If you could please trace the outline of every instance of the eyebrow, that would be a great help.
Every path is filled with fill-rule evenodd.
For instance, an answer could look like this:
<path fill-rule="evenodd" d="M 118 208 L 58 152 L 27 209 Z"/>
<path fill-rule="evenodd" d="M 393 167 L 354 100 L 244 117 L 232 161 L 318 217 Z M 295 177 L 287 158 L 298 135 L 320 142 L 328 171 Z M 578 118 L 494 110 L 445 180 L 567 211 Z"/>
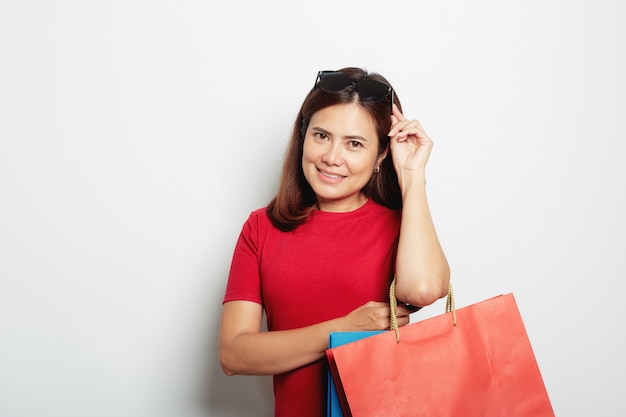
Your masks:
<path fill-rule="evenodd" d="M 358 135 L 348 135 L 342 137 L 343 139 L 352 140 L 361 140 L 368 143 L 368 139 L 362 136 Z M 320 127 L 313 126 L 311 129 L 325 134 L 329 136 L 333 136 L 333 134 L 327 130 Z"/>

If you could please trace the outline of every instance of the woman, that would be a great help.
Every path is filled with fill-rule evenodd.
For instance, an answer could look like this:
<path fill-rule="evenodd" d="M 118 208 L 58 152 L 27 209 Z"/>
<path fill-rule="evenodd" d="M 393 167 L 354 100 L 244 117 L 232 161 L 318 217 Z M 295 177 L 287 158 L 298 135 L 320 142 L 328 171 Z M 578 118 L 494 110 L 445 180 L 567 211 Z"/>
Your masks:
<path fill-rule="evenodd" d="M 418 122 L 404 117 L 397 95 L 384 77 L 356 68 L 320 72 L 297 117 L 286 156 L 278 192 L 267 207 L 253 212 L 244 225 L 235 249 L 223 306 L 219 345 L 221 364 L 225 374 L 274 375 L 275 416 L 325 416 L 326 374 L 325 352 L 330 332 L 389 329 L 390 324 L 388 298 L 389 285 L 395 274 L 397 298 L 408 304 L 399 306 L 398 325 L 407 325 L 413 306 L 427 306 L 448 293 L 449 267 L 437 237 L 430 214 L 425 191 L 425 168 L 433 144 Z M 264 309 L 267 317 L 267 332 L 260 331 Z"/>

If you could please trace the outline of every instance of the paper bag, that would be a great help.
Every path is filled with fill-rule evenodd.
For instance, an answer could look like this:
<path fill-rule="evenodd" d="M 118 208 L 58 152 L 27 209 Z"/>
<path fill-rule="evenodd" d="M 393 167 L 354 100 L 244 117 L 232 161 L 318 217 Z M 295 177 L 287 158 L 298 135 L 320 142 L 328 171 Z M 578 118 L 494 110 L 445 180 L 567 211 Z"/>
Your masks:
<path fill-rule="evenodd" d="M 388 416 L 487 417 L 554 417 L 553 410 L 513 294 L 500 296 L 441 315 L 399 328 L 400 342 L 392 330 L 341 346 L 327 349 L 329 368 L 335 382 L 345 416 L 360 417 Z M 452 320 L 453 312 L 456 316 L 456 326 Z"/>

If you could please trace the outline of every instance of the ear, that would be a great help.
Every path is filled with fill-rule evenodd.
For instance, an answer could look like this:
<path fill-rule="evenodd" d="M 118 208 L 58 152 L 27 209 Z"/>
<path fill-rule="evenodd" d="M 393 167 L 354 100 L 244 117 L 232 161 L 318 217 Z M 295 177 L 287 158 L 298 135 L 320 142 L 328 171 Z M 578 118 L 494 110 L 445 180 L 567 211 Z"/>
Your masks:
<path fill-rule="evenodd" d="M 380 166 L 385 158 L 387 157 L 389 150 L 389 145 L 388 143 L 384 151 L 378 156 L 376 166 Z"/>

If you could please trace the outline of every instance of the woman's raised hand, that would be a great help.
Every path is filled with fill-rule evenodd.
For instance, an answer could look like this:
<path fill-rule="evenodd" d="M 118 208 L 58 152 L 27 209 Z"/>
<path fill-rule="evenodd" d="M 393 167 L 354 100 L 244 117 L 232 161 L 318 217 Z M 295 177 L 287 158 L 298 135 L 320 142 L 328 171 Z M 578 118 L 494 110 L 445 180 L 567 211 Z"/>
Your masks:
<path fill-rule="evenodd" d="M 410 120 L 405 117 L 394 104 L 393 109 L 393 113 L 391 117 L 392 125 L 388 135 L 391 139 L 390 144 L 393 162 L 399 179 L 402 179 L 404 171 L 417 171 L 423 175 L 433 144 L 432 141 L 425 132 L 420 123 L 416 120 Z"/>

